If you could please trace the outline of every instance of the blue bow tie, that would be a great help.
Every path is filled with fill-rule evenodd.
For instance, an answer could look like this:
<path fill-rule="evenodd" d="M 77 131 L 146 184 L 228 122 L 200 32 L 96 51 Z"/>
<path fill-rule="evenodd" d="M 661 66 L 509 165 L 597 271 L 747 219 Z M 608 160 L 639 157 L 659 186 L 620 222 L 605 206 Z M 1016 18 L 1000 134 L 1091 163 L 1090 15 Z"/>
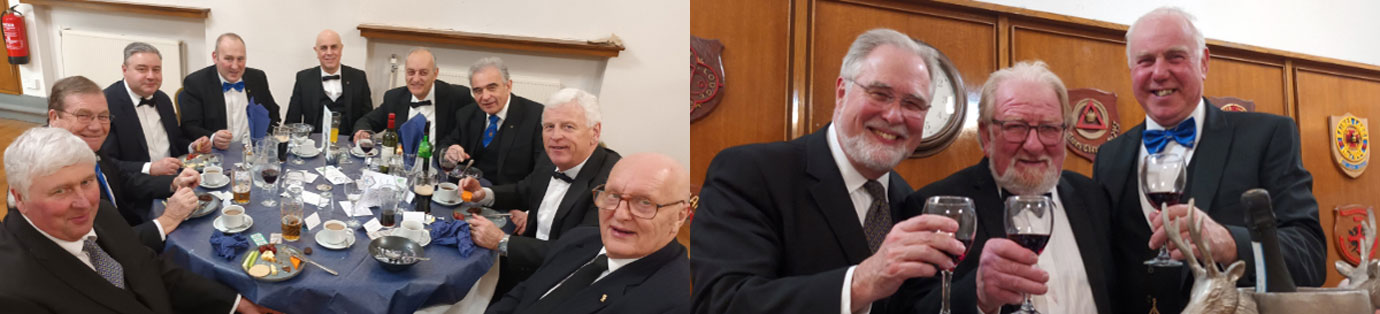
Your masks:
<path fill-rule="evenodd" d="M 241 92 L 245 90 L 245 85 L 244 81 L 233 83 L 228 83 L 222 82 L 222 92 L 226 92 L 232 89 L 232 88 L 236 90 Z"/>
<path fill-rule="evenodd" d="M 1175 141 L 1186 148 L 1192 148 L 1196 137 L 1196 125 L 1193 117 L 1190 117 L 1173 128 L 1162 130 L 1149 130 L 1145 131 L 1142 139 L 1148 153 L 1153 154 L 1161 152 L 1167 145 L 1169 140 Z"/>

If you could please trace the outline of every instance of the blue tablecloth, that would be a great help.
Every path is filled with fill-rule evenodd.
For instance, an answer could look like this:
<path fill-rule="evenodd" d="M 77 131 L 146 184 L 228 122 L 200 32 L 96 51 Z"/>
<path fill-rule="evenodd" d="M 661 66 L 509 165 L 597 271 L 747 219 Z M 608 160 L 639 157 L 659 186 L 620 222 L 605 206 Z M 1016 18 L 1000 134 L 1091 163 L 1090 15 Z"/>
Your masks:
<path fill-rule="evenodd" d="M 329 250 L 314 242 L 314 236 L 322 227 L 304 233 L 299 241 L 286 243 L 299 248 L 312 247 L 314 252 L 308 257 L 341 274 L 337 277 L 304 262 L 304 271 L 296 277 L 282 282 L 263 282 L 250 278 L 240 267 L 243 253 L 230 262 L 215 256 L 209 241 L 210 234 L 217 232 L 212 225 L 219 212 L 184 222 L 166 238 L 165 257 L 198 274 L 226 284 L 257 304 L 289 313 L 410 313 L 427 306 L 459 302 L 476 282 L 493 266 L 495 252 L 479 247 L 467 258 L 462 258 L 454 246 L 429 245 L 425 249 L 429 261 L 422 261 L 405 271 L 396 273 L 385 270 L 367 253 L 369 239 L 362 228 L 356 232 L 356 243 L 345 250 Z M 259 205 L 267 193 L 256 187 L 251 194 L 252 201 L 244 207 L 255 223 L 245 234 L 262 233 L 266 240 L 271 233 L 281 232 L 279 208 Z M 220 151 L 227 169 L 242 159 L 242 149 L 238 143 L 233 143 L 228 151 Z M 305 165 L 283 164 L 286 171 L 324 166 L 324 154 L 307 160 Z M 449 219 L 452 207 L 432 203 L 432 213 L 439 219 Z M 364 162 L 361 158 L 351 157 L 355 163 L 342 166 L 342 170 L 349 175 L 357 175 Z M 337 201 L 346 199 L 343 187 L 337 186 L 332 190 Z M 306 189 L 315 192 L 315 184 L 328 183 L 322 175 Z M 154 215 L 163 212 L 162 202 L 155 202 Z M 303 215 L 310 216 L 317 208 L 308 204 Z M 354 217 L 363 223 L 373 217 Z M 340 141 L 347 141 L 345 134 L 340 134 Z M 228 191 L 228 186 L 216 190 Z M 511 233 L 511 223 L 505 229 Z M 312 136 L 319 140 L 319 133 Z"/>

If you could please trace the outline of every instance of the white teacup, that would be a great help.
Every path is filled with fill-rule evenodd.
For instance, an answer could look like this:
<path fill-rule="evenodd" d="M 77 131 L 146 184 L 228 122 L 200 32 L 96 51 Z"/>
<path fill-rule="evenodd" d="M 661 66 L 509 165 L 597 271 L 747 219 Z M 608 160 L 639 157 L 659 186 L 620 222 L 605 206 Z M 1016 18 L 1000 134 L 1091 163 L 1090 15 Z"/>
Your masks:
<path fill-rule="evenodd" d="M 242 227 L 246 220 L 247 215 L 244 208 L 239 205 L 230 205 L 225 207 L 221 210 L 222 216 L 221 218 L 224 226 L 228 229 L 234 229 Z"/>
<path fill-rule="evenodd" d="M 458 186 L 454 183 L 446 182 L 438 185 L 437 189 L 434 193 L 433 198 L 437 201 L 443 203 L 455 203 L 459 201 L 460 195 Z"/>
<path fill-rule="evenodd" d="M 334 244 L 343 244 L 347 243 L 347 237 L 351 235 L 350 230 L 347 226 L 346 223 L 339 220 L 329 220 L 324 223 L 321 231 L 323 239 L 321 239 L 327 243 Z"/>
<path fill-rule="evenodd" d="M 227 183 L 229 178 L 224 173 L 222 167 L 216 166 L 208 166 L 203 169 L 203 171 L 201 175 L 202 181 L 209 185 L 219 185 L 223 183 Z"/>
<path fill-rule="evenodd" d="M 396 235 L 407 238 L 419 244 L 423 244 L 423 240 L 427 235 L 428 230 L 425 230 L 422 222 L 414 220 L 406 220 L 401 223 L 401 228 L 395 230 Z"/>

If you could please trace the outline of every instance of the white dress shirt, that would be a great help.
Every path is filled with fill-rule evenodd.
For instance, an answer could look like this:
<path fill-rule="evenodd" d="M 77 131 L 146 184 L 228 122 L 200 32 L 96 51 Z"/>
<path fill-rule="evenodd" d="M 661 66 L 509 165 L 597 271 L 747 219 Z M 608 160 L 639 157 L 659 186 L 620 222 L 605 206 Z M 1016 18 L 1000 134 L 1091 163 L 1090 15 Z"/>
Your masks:
<path fill-rule="evenodd" d="M 156 161 L 165 158 L 170 157 L 169 145 L 169 139 L 166 131 L 161 124 L 161 116 L 156 107 L 156 103 L 154 106 L 139 106 L 141 99 L 138 95 L 134 93 L 130 87 L 130 83 L 126 81 L 124 85 L 130 98 L 138 117 L 138 122 L 143 132 L 150 161 Z M 148 175 L 151 162 L 146 162 L 143 166 L 142 172 Z M 150 95 L 147 99 L 152 100 L 154 96 Z"/>
<path fill-rule="evenodd" d="M 1043 313 L 1097 313 L 1097 309 L 1081 254 L 1068 218 L 1067 212 L 1056 188 L 1050 191 L 1055 206 L 1053 227 L 1050 238 L 1037 263 L 1038 268 L 1046 271 L 1049 275 L 1049 280 L 1046 284 L 1048 291 L 1043 295 L 1032 295 L 1032 300 L 1037 310 Z"/>
<path fill-rule="evenodd" d="M 342 82 L 343 80 L 343 74 L 341 79 L 327 80 L 322 81 L 323 90 L 328 97 L 333 101 L 337 100 L 343 92 Z M 324 67 L 321 67 L 321 77 L 333 75 L 341 75 L 341 68 L 337 68 L 336 73 L 327 73 Z"/>
<path fill-rule="evenodd" d="M 607 261 L 607 270 L 601 273 L 591 284 L 605 277 L 622 267 L 641 259 L 642 257 L 627 259 L 620 259 L 609 257 Z M 574 272 L 570 273 L 572 274 L 566 276 L 566 278 L 546 291 L 542 296 L 542 299 L 557 288 L 572 276 Z M 599 255 L 607 255 L 606 248 L 601 248 L 600 252 L 595 257 Z M 594 261 L 591 259 L 584 264 L 585 266 Z"/>
<path fill-rule="evenodd" d="M 426 120 L 430 122 L 430 126 L 427 130 L 431 144 L 434 146 L 437 139 L 435 131 L 436 125 L 435 118 L 435 112 L 437 105 L 434 95 L 435 93 L 435 87 L 433 86 L 424 99 L 419 99 L 414 95 L 411 96 L 411 102 L 431 101 L 431 105 L 421 106 L 414 108 L 410 107 L 410 104 L 403 104 L 409 106 L 409 116 L 405 119 L 396 121 L 396 126 L 400 128 L 402 124 L 419 114 L 425 116 Z"/>
<path fill-rule="evenodd" d="M 557 212 L 561 202 L 567 193 L 572 184 L 550 176 L 546 191 L 539 206 L 538 215 L 531 219 L 537 219 L 537 227 L 536 238 L 545 241 L 550 241 L 550 232 Z M 579 173 L 590 157 L 586 157 L 585 161 L 565 171 L 560 171 L 559 168 L 552 170 L 561 172 L 572 178 L 577 178 Z M 495 200 L 492 189 L 484 187 L 485 197 L 478 202 L 484 206 L 492 206 Z"/>
<path fill-rule="evenodd" d="M 865 225 L 866 215 L 873 201 L 872 197 L 863 187 L 868 179 L 855 169 L 847 158 L 840 145 L 837 132 L 834 126 L 830 124 L 826 137 L 833 158 L 840 172 L 856 213 L 860 226 Z M 855 265 L 848 267 L 842 284 L 840 313 L 851 313 L 851 278 L 856 267 Z M 882 186 L 884 193 L 889 187 L 889 172 L 876 179 Z M 870 313 L 870 306 L 861 313 Z"/>
<path fill-rule="evenodd" d="M 1194 147 L 1196 148 L 1201 141 L 1202 134 L 1205 115 L 1205 104 L 1201 99 L 1197 107 L 1190 116 L 1195 120 L 1195 130 Z M 1185 164 L 1185 170 L 1187 170 L 1187 165 L 1192 159 L 1195 149 L 1187 148 L 1181 145 L 1177 141 L 1170 140 L 1162 151 L 1166 153 L 1174 153 L 1183 156 L 1183 160 Z M 1147 226 L 1153 226 L 1150 222 L 1150 214 L 1158 211 L 1151 204 L 1144 193 L 1137 193 L 1141 204 L 1143 213 L 1146 218 Z M 1145 119 L 1145 130 L 1163 130 L 1167 128 L 1160 125 L 1154 121 L 1147 115 Z M 1138 143 L 1139 149 L 1139 156 L 1136 161 L 1136 170 L 1143 164 L 1144 157 L 1149 155 L 1143 143 Z M 1142 183 L 1139 177 L 1139 171 L 1137 170 L 1137 185 L 1138 191 L 1143 191 Z"/>
<path fill-rule="evenodd" d="M 249 137 L 250 133 L 247 112 L 248 103 L 247 88 L 243 91 L 239 91 L 235 89 L 231 89 L 223 92 L 224 98 L 227 122 L 226 120 L 227 129 L 232 133 L 231 142 L 240 142 Z M 222 75 L 220 78 L 222 83 L 237 83 L 228 81 Z M 278 114 L 273 111 L 268 114 Z"/>

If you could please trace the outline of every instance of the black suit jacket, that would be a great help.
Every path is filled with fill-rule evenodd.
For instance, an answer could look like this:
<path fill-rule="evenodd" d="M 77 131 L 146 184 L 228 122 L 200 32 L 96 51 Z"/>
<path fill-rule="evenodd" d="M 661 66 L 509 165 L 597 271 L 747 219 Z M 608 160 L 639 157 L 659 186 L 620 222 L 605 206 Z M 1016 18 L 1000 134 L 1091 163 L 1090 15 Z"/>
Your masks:
<path fill-rule="evenodd" d="M 153 176 L 137 172 L 133 173 L 124 172 L 118 169 L 116 163 L 109 158 L 102 158 L 98 161 L 111 190 L 117 199 L 113 203 L 118 212 L 135 232 L 140 242 L 156 252 L 161 253 L 164 247 L 162 235 L 152 220 L 157 217 L 151 217 L 152 202 L 156 199 L 165 199 L 173 194 L 169 189 L 175 176 Z M 106 194 L 102 193 L 100 199 L 110 202 Z"/>
<path fill-rule="evenodd" d="M 699 313 L 809 313 L 838 311 L 841 306 L 840 293 L 847 268 L 861 262 L 872 255 L 841 175 L 826 141 L 827 132 L 825 128 L 792 141 L 739 146 L 722 150 L 711 163 L 701 193 L 697 217 L 692 225 L 692 265 L 695 275 L 694 312 Z M 889 177 L 888 197 L 894 221 L 899 222 L 907 218 L 900 210 L 902 202 L 912 188 L 893 170 Z M 889 298 L 874 302 L 873 311 L 885 310 Z"/>
<path fill-rule="evenodd" d="M 905 207 L 910 216 L 923 214 L 925 202 L 931 196 L 943 195 L 962 196 L 973 199 L 978 215 L 978 224 L 973 243 L 964 259 L 954 271 L 951 299 L 951 308 L 954 313 L 976 313 L 976 271 L 987 239 L 1005 238 L 1005 206 L 989 167 L 989 159 L 983 158 L 978 164 L 959 171 L 942 180 L 929 184 L 907 197 Z M 1099 313 L 1113 313 L 1109 288 L 1113 272 L 1110 242 L 1107 238 L 1111 235 L 1109 200 L 1102 187 L 1083 175 L 1070 171 L 1063 171 L 1057 189 L 1064 213 L 1072 229 L 1095 302 Z M 942 298 L 940 278 L 914 278 L 905 284 L 901 292 L 909 295 L 908 299 L 917 301 L 909 311 L 916 313 L 936 313 L 940 309 Z"/>
<path fill-rule="evenodd" d="M 657 251 L 606 275 L 559 306 L 561 313 L 577 314 L 590 313 L 688 313 L 690 292 L 690 269 L 684 248 L 674 239 Z M 533 305 L 549 290 L 595 257 L 603 246 L 598 227 L 583 227 L 570 230 L 566 236 L 557 242 L 557 249 L 549 256 L 533 276 L 508 293 L 498 302 L 491 305 L 486 312 L 490 314 L 522 313 Z"/>
<path fill-rule="evenodd" d="M 529 211 L 524 234 L 510 237 L 508 246 L 507 263 L 502 267 L 504 274 L 518 274 L 515 283 L 529 276 L 533 273 L 547 255 L 550 242 L 537 239 L 539 208 L 556 166 L 542 155 L 538 168 L 543 171 L 534 171 L 526 178 L 518 183 L 493 187 L 494 201 L 493 208 L 501 210 L 517 209 Z M 564 232 L 581 225 L 598 226 L 598 212 L 593 203 L 591 189 L 605 183 L 612 168 L 621 157 L 618 153 L 598 146 L 592 153 L 561 200 L 551 226 L 549 240 L 559 240 Z M 502 277 L 500 281 L 508 281 Z"/>
<path fill-rule="evenodd" d="M 456 112 L 463 107 L 472 106 L 474 100 L 470 93 L 469 88 L 463 85 L 453 85 L 437 79 L 433 86 L 434 91 L 433 100 L 436 137 L 443 137 L 457 127 L 458 123 L 454 120 Z M 405 85 L 386 91 L 383 99 L 383 103 L 358 119 L 354 125 L 355 130 L 368 130 L 378 132 L 387 128 L 388 113 L 396 114 L 396 127 L 400 127 L 409 118 L 412 95 Z M 442 144 L 438 138 L 435 143 Z"/>
<path fill-rule="evenodd" d="M 320 65 L 297 72 L 296 78 L 285 121 L 290 123 L 301 122 L 312 124 L 317 133 L 325 130 L 321 124 L 323 117 L 321 100 L 324 95 Z M 361 70 L 347 66 L 341 65 L 341 81 L 342 93 L 337 100 L 344 105 L 341 118 L 340 134 L 353 134 L 355 121 L 373 109 L 373 105 L 371 93 L 365 72 Z"/>
<path fill-rule="evenodd" d="M 101 206 L 95 219 L 93 227 L 98 236 L 99 246 L 122 265 L 126 286 L 125 290 L 115 287 L 78 259 L 44 236 L 22 217 L 17 209 L 9 209 L 8 218 L 0 226 L 0 266 L 0 279 L 0 310 L 10 313 L 229 313 L 237 294 L 230 288 L 182 269 L 160 258 L 141 245 L 108 202 L 100 202 Z"/>
<path fill-rule="evenodd" d="M 488 148 L 482 146 L 483 133 L 487 126 L 487 114 L 477 105 L 470 105 L 457 111 L 455 120 L 458 124 L 441 143 L 443 148 L 452 144 L 459 145 L 476 160 L 490 159 L 497 167 L 486 167 L 486 162 L 476 162 L 486 177 L 496 185 L 518 182 L 532 172 L 539 157 L 545 154 L 542 139 L 541 123 L 544 106 L 538 103 L 516 95 L 511 95 L 507 115 L 493 141 Z"/>
<path fill-rule="evenodd" d="M 1205 120 L 1189 166 L 1185 197 L 1196 199 L 1196 205 L 1231 232 L 1236 244 L 1238 258 L 1246 263 L 1247 269 L 1237 286 L 1254 286 L 1254 265 L 1249 232 L 1244 226 L 1246 211 L 1240 202 L 1240 195 L 1249 188 L 1266 188 L 1270 193 L 1277 222 L 1280 248 L 1293 279 L 1300 286 L 1320 286 L 1325 280 L 1326 245 L 1318 217 L 1317 203 L 1312 193 L 1312 177 L 1301 163 L 1298 131 L 1291 118 L 1259 113 L 1224 112 L 1205 101 Z M 1182 267 L 1156 270 L 1140 264 L 1158 253 L 1146 247 L 1152 232 L 1144 217 L 1139 200 L 1138 162 L 1145 124 L 1141 123 L 1121 136 L 1100 146 L 1092 178 L 1107 189 L 1112 201 L 1113 218 L 1119 231 L 1114 240 L 1116 264 L 1123 267 L 1117 271 L 1119 313 L 1146 313 L 1153 297 L 1161 313 L 1177 313 L 1185 306 L 1193 280 L 1191 274 Z"/>
<path fill-rule="evenodd" d="M 218 130 L 227 129 L 227 115 L 221 79 L 214 64 L 190 74 L 183 81 L 183 91 L 179 97 L 178 104 L 181 109 L 181 126 L 187 139 L 194 139 L 204 136 L 208 137 Z M 270 91 L 264 71 L 246 67 L 241 79 L 246 85 L 245 91 L 248 99 L 263 105 L 269 112 L 271 125 L 277 125 L 281 122 L 279 107 Z"/>
<path fill-rule="evenodd" d="M 107 156 L 118 161 L 122 169 L 128 172 L 142 172 L 143 163 L 151 162 L 148 152 L 148 145 L 134 104 L 123 80 L 112 84 L 104 90 L 110 113 L 119 118 L 112 120 L 108 137 L 102 147 Z M 153 98 L 163 128 L 167 135 L 170 157 L 184 156 L 191 141 L 183 135 L 170 97 L 161 91 L 156 91 Z"/>

